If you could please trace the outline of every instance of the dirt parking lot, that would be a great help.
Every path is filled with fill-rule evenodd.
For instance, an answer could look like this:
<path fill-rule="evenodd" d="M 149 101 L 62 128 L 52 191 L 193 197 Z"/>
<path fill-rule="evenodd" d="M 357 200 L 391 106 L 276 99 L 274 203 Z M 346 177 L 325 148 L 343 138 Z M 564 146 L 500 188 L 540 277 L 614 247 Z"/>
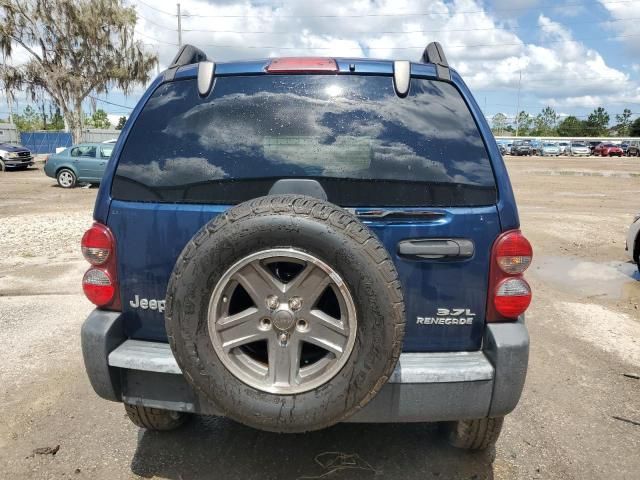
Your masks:
<path fill-rule="evenodd" d="M 528 275 L 535 297 L 526 318 L 532 339 L 529 374 L 520 406 L 508 418 L 495 452 L 466 454 L 445 446 L 433 425 L 342 425 L 307 435 L 281 435 L 259 432 L 220 418 L 199 418 L 177 433 L 157 434 L 137 429 L 126 419 L 122 405 L 100 400 L 93 392 L 84 373 L 79 344 L 80 325 L 92 308 L 81 293 L 80 280 L 86 266 L 79 251 L 80 236 L 90 224 L 96 189 L 62 190 L 38 168 L 22 172 L 0 173 L 0 339 L 0 477 L 10 479 L 89 478 L 93 479 L 148 478 L 192 479 L 197 478 L 264 479 L 328 478 L 479 479 L 638 479 L 640 470 L 640 383 L 632 374 L 640 374 L 640 275 L 624 254 L 624 236 L 634 214 L 640 211 L 640 162 L 636 159 L 507 157 L 507 161 L 520 209 L 522 229 L 535 246 L 534 263 Z M 60 447 L 55 453 L 33 450 Z"/>

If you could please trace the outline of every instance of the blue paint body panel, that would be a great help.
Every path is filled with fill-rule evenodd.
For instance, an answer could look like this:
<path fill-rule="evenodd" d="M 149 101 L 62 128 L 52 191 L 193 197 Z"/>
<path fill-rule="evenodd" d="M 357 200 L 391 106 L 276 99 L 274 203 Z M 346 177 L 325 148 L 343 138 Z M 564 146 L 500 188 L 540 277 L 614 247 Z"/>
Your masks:
<path fill-rule="evenodd" d="M 403 288 L 407 313 L 407 327 L 404 346 L 406 352 L 476 350 L 480 348 L 485 325 L 484 318 L 486 307 L 490 249 L 495 239 L 503 231 L 520 227 L 514 197 L 505 166 L 488 124 L 467 87 L 453 69 L 451 83 L 458 89 L 469 108 L 485 143 L 493 168 L 498 194 L 497 205 L 480 207 L 428 208 L 441 215 L 434 221 L 417 219 L 364 221 L 381 240 L 395 262 Z M 111 227 L 117 241 L 118 273 L 127 333 L 131 338 L 166 341 L 164 317 L 156 311 L 133 309 L 129 304 L 134 295 L 150 299 L 164 299 L 166 286 L 176 260 L 185 245 L 202 226 L 229 207 L 225 205 L 205 205 L 129 202 L 111 199 L 110 189 L 118 159 L 133 124 L 152 94 L 165 80 L 162 74 L 154 81 L 133 111 L 117 142 L 99 191 L 94 213 L 95 219 Z M 474 241 L 475 252 L 472 258 L 452 260 L 408 260 L 399 256 L 397 250 L 399 241 L 417 238 L 465 238 Z M 355 65 L 355 74 L 393 75 L 393 62 L 361 59 L 336 59 L 340 74 L 350 74 L 350 65 Z M 416 317 L 435 317 L 438 308 L 467 309 L 475 316 L 472 325 L 417 325 Z M 262 75 L 270 60 L 216 64 L 216 76 Z M 411 71 L 413 77 L 435 78 L 436 72 L 434 65 L 412 64 Z M 196 65 L 179 68 L 175 76 L 176 81 L 197 76 Z"/>
<path fill-rule="evenodd" d="M 399 273 L 404 293 L 407 312 L 407 328 L 404 351 L 437 351 L 472 350 L 480 348 L 487 294 L 487 269 L 491 245 L 500 230 L 496 207 L 484 207 L 480 209 L 465 208 L 437 209 L 432 211 L 445 214 L 433 222 L 393 221 L 364 222 L 374 231 L 391 254 Z M 126 202 L 116 200 L 112 204 L 108 223 L 117 240 L 118 272 L 123 309 L 127 317 L 126 327 L 129 337 L 166 341 L 163 316 L 156 311 L 133 309 L 128 305 L 135 295 L 150 299 L 164 299 L 169 277 L 179 254 L 187 243 L 204 224 L 229 207 L 220 205 L 187 205 Z M 471 238 L 475 245 L 475 255 L 470 259 L 459 261 L 427 260 L 406 260 L 397 255 L 397 245 L 402 239 L 429 238 Z M 468 308 L 475 316 L 473 324 L 446 328 L 441 325 L 416 325 L 416 317 L 436 316 L 437 308 Z"/>

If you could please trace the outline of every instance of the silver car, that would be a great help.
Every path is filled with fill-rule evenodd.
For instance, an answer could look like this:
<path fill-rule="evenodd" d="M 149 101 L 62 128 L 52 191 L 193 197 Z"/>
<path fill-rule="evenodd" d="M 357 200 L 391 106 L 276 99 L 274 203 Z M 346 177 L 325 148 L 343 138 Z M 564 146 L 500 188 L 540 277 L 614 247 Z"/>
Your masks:
<path fill-rule="evenodd" d="M 567 155 L 572 156 L 590 156 L 591 152 L 589 147 L 586 143 L 582 142 L 572 142 L 569 146 L 567 150 Z"/>
<path fill-rule="evenodd" d="M 560 148 L 557 143 L 546 142 L 548 143 L 543 143 L 540 147 L 538 152 L 540 156 L 559 156 L 560 154 Z"/>
<path fill-rule="evenodd" d="M 560 150 L 560 154 L 562 155 L 566 155 L 570 146 L 570 143 L 568 142 L 559 142 L 558 145 Z"/>

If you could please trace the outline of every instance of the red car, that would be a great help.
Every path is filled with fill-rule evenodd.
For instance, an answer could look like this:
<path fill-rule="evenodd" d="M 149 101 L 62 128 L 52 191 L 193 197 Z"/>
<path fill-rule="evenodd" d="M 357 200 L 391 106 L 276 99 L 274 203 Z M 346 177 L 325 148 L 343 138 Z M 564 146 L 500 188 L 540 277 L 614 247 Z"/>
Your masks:
<path fill-rule="evenodd" d="M 623 150 L 620 146 L 609 143 L 601 143 L 595 147 L 594 151 L 594 155 L 607 156 L 616 156 L 621 157 L 623 154 Z"/>

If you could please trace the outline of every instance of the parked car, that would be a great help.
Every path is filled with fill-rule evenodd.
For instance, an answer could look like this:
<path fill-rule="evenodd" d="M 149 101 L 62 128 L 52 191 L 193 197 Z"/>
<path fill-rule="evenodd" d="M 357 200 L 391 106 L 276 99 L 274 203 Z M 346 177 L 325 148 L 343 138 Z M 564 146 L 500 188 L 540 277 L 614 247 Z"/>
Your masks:
<path fill-rule="evenodd" d="M 0 143 L 0 171 L 3 171 L 13 169 L 25 169 L 34 164 L 34 158 L 29 149 L 19 146 L 4 143 Z"/>
<path fill-rule="evenodd" d="M 105 169 L 113 151 L 114 145 L 101 143 L 83 143 L 67 148 L 60 153 L 52 154 L 47 160 L 44 169 L 46 175 L 56 179 L 59 185 L 63 188 L 72 188 L 81 183 L 100 183 L 104 174 Z"/>
<path fill-rule="evenodd" d="M 596 155 L 595 150 L 596 147 L 602 143 L 600 140 L 593 140 L 588 142 L 591 154 L 592 155 Z"/>
<path fill-rule="evenodd" d="M 605 156 L 615 156 L 622 157 L 623 151 L 621 147 L 617 145 L 610 143 L 602 143 L 595 147 L 594 151 L 594 155 Z"/>
<path fill-rule="evenodd" d="M 86 369 L 95 391 L 106 399 L 123 402 L 129 418 L 140 427 L 159 431 L 177 428 L 192 414 L 223 415 L 254 428 L 285 433 L 323 429 L 339 422 L 394 422 L 443 421 L 452 445 L 471 449 L 486 448 L 497 440 L 504 416 L 516 406 L 524 383 L 530 342 L 523 317 L 532 293 L 522 275 L 532 260 L 532 247 L 520 231 L 516 203 L 506 169 L 487 122 L 458 73 L 450 69 L 439 44 L 429 44 L 421 62 L 320 58 L 278 58 L 215 64 L 194 46 L 183 46 L 168 70 L 152 83 L 129 120 L 130 129 L 108 167 L 96 201 L 93 226 L 84 234 L 81 247 L 90 266 L 83 279 L 84 294 L 97 306 L 84 323 L 81 336 Z"/>
<path fill-rule="evenodd" d="M 627 255 L 638 267 L 640 272 L 640 213 L 635 216 L 633 221 L 629 228 L 626 240 L 625 251 Z"/>
<path fill-rule="evenodd" d="M 591 153 L 590 147 L 584 142 L 571 142 L 567 150 L 567 154 L 570 156 L 589 156 Z"/>
<path fill-rule="evenodd" d="M 109 139 L 102 142 L 102 143 L 107 144 L 115 144 L 117 142 L 117 138 L 112 138 L 114 139 Z"/>
<path fill-rule="evenodd" d="M 629 145 L 628 140 L 627 142 L 623 142 L 619 145 L 623 152 L 623 155 L 625 155 L 627 154 L 627 150 Z"/>
<path fill-rule="evenodd" d="M 570 142 L 560 141 L 562 142 L 558 142 L 558 146 L 560 150 L 560 154 L 563 155 L 567 155 L 569 150 Z"/>
<path fill-rule="evenodd" d="M 640 157 L 640 140 L 631 140 L 627 149 L 626 154 L 628 156 L 633 156 Z"/>
<path fill-rule="evenodd" d="M 560 156 L 560 149 L 557 143 L 550 142 L 543 142 L 540 146 L 537 153 L 541 156 Z"/>
<path fill-rule="evenodd" d="M 532 155 L 532 148 L 531 141 L 526 140 L 522 141 L 521 140 L 517 140 L 513 142 L 511 149 L 511 155 L 519 156 L 526 155 Z"/>
<path fill-rule="evenodd" d="M 499 141 L 498 144 L 500 150 L 503 155 L 510 155 L 511 153 L 512 142 L 510 141 Z"/>
<path fill-rule="evenodd" d="M 541 150 L 542 146 L 542 142 L 538 140 L 532 140 L 534 141 L 530 141 L 530 154 L 533 155 L 538 155 Z"/>

